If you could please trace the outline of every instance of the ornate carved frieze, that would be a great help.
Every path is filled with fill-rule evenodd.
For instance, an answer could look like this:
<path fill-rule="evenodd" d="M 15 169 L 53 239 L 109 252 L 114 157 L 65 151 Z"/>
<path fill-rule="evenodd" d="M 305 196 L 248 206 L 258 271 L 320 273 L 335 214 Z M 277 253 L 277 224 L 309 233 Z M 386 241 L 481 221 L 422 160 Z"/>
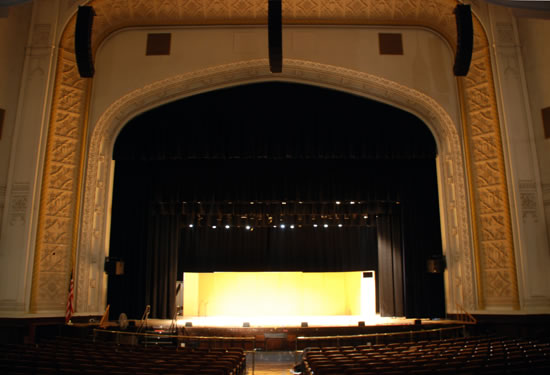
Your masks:
<path fill-rule="evenodd" d="M 507 193 L 507 188 L 496 102 L 489 58 L 488 43 L 479 23 L 475 22 L 474 52 L 472 58 L 472 68 L 464 80 L 464 95 L 466 102 L 466 141 L 470 151 L 471 159 L 469 165 L 474 202 L 473 213 L 476 218 L 479 244 L 478 245 L 482 287 L 482 303 L 489 305 L 506 305 L 518 308 L 519 304 L 512 234 Z"/>
<path fill-rule="evenodd" d="M 29 202 L 29 183 L 13 183 L 9 197 L 8 220 L 9 225 L 13 226 L 17 226 L 24 225 L 26 222 L 27 210 Z"/>
<path fill-rule="evenodd" d="M 521 212 L 523 220 L 530 219 L 534 221 L 538 221 L 537 208 L 537 195 L 536 182 L 533 180 L 519 180 L 519 188 Z"/>
<path fill-rule="evenodd" d="M 68 23 L 61 40 L 47 147 L 33 278 L 32 311 L 63 309 L 66 296 L 66 283 L 75 250 L 75 232 L 80 224 L 77 203 L 82 150 L 86 140 L 82 130 L 85 122 L 88 80 L 78 77 L 73 51 L 75 16 Z M 481 273 L 480 302 L 489 305 L 517 305 L 518 296 L 503 156 L 487 40 L 480 24 L 475 20 L 474 54 L 469 75 L 464 78 L 465 126 L 466 141 L 471 157 L 466 163 L 469 170 L 475 228 Z M 96 48 L 109 34 L 124 27 L 155 25 L 266 24 L 268 3 L 264 0 L 224 0 L 210 1 L 188 0 L 156 1 L 147 0 L 96 0 L 89 3 L 95 10 L 92 45 Z M 348 0 L 340 1 L 288 0 L 283 2 L 283 24 L 403 25 L 427 27 L 437 31 L 454 46 L 456 42 L 456 26 L 453 12 L 456 0 Z M 467 249 L 451 249 L 457 258 L 466 263 L 452 286 L 472 285 L 474 278 L 470 271 L 473 261 Z M 226 84 L 231 80 L 223 71 L 190 78 L 185 82 L 188 92 L 193 87 L 207 87 L 218 79 L 224 79 Z M 315 79 L 343 87 L 359 81 L 353 78 L 357 73 L 328 74 L 326 68 L 319 68 L 322 74 Z M 88 170 L 85 185 L 86 194 L 98 188 L 96 178 L 105 182 L 101 170 L 109 170 L 104 161 L 95 163 L 96 169 Z M 79 253 L 100 252 L 102 244 L 92 245 L 92 232 L 82 231 Z M 95 216 L 85 217 L 82 224 L 86 229 L 91 223 L 104 221 L 104 212 L 101 204 Z M 240 76 L 250 78 L 256 72 L 263 74 L 262 65 L 247 70 L 233 71 L 237 83 Z M 147 94 L 136 102 L 127 101 L 125 109 L 130 112 L 150 101 Z M 86 271 L 79 267 L 77 297 L 86 286 Z M 465 214 L 456 225 L 460 236 L 469 235 Z M 309 65 L 307 70 L 295 68 L 295 78 L 310 74 L 316 68 Z M 168 98 L 171 89 L 182 86 L 170 86 L 170 82 L 163 82 L 163 94 L 154 94 Z M 414 108 L 414 100 L 406 96 L 403 107 Z M 111 124 L 118 124 L 126 118 L 115 113 Z M 457 201 L 466 204 L 466 191 L 458 193 Z M 61 262 L 53 259 L 53 251 L 69 261 Z M 466 287 L 464 293 L 473 302 L 472 288 Z M 387 87 L 382 86 L 380 97 L 387 97 Z M 424 113 L 428 122 L 439 115 Z M 376 77 L 371 77 L 369 91 L 375 87 Z M 90 161 L 108 154 L 90 154 Z M 453 155 L 453 163 L 462 160 L 462 155 Z M 460 173 L 460 165 L 454 165 L 453 173 Z M 436 105 L 422 108 L 440 108 Z M 109 138 L 107 130 L 102 136 Z M 291 67 L 285 65 L 284 72 Z"/>

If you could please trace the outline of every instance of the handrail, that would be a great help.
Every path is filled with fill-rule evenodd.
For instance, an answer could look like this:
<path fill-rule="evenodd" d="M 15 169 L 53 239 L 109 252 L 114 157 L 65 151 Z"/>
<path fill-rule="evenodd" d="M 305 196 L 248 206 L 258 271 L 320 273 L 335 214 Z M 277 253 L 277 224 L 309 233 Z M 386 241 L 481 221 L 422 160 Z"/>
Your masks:
<path fill-rule="evenodd" d="M 433 329 L 417 331 L 404 331 L 396 332 L 378 333 L 366 334 L 348 335 L 326 336 L 301 336 L 297 337 L 297 340 L 320 339 L 327 339 L 342 338 L 346 339 L 375 337 L 378 336 L 385 336 L 402 335 L 408 333 L 413 333 L 413 334 L 417 332 L 422 333 L 433 332 L 437 332 L 445 330 L 454 330 L 463 329 L 463 327 L 442 327 Z"/>
<path fill-rule="evenodd" d="M 458 303 L 456 305 L 458 310 L 462 313 L 457 314 L 458 318 L 458 322 L 459 321 L 466 324 L 477 324 L 477 319 L 465 309 L 463 305 L 462 305 Z"/>
<path fill-rule="evenodd" d="M 225 339 L 230 340 L 255 340 L 255 336 L 195 336 L 173 335 L 168 335 L 156 333 L 146 333 L 134 332 L 122 331 L 99 329 L 93 328 L 94 334 L 97 332 L 105 333 L 109 333 L 135 336 L 148 336 L 157 337 L 161 336 L 164 338 L 194 339 L 212 339 L 221 340 Z"/>
<path fill-rule="evenodd" d="M 441 332 L 453 330 L 460 331 L 464 332 L 466 326 L 462 325 L 461 326 L 449 327 L 443 327 L 423 330 L 394 332 L 365 334 L 349 335 L 325 336 L 298 336 L 296 339 L 296 350 L 298 350 L 298 343 L 306 341 L 327 340 L 337 340 L 337 346 L 340 346 L 340 340 L 362 339 L 369 338 L 376 338 L 378 343 L 378 338 L 382 337 L 393 336 L 402 336 L 408 334 L 412 337 L 414 335 L 426 334 L 437 332 L 439 332 L 441 338 Z"/>

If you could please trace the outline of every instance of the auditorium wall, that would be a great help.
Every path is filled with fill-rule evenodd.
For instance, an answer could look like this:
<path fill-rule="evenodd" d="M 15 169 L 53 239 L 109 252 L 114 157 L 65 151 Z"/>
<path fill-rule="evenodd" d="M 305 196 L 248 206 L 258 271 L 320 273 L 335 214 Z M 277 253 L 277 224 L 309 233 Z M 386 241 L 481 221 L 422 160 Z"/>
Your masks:
<path fill-rule="evenodd" d="M 526 85 L 529 97 L 528 101 L 533 131 L 532 136 L 536 145 L 536 154 L 542 183 L 543 197 L 548 235 L 550 236 L 550 130 L 546 134 L 541 111 L 545 108 L 550 108 L 550 85 L 546 84 L 550 79 L 550 67 L 548 63 L 550 59 L 550 49 L 542 47 L 540 35 L 550 35 L 550 19 L 538 19 L 519 17 L 518 22 L 519 40 L 526 78 Z"/>
<path fill-rule="evenodd" d="M 5 15 L 0 17 L 0 35 L 12 35 L 12 38 L 2 38 L 0 45 L 0 110 L 3 116 L 0 132 L 0 229 L 4 210 L 7 205 L 4 200 L 7 188 L 10 153 L 15 137 L 14 131 L 17 112 L 17 101 L 19 96 L 21 79 L 25 57 L 27 40 L 32 8 L 29 3 L 11 8 Z"/>

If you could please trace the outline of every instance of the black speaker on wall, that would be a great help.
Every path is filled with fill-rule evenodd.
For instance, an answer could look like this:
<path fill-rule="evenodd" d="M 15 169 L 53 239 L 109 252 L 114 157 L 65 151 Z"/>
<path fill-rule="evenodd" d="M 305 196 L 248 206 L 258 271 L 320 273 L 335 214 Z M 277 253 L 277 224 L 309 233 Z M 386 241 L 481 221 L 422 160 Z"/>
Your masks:
<path fill-rule="evenodd" d="M 104 267 L 104 271 L 106 274 L 111 276 L 114 275 L 118 276 L 119 275 L 124 275 L 124 262 L 122 259 L 114 257 L 107 257 L 105 258 Z"/>
<path fill-rule="evenodd" d="M 268 43 L 269 55 L 270 71 L 273 73 L 278 73 L 282 72 L 282 0 L 268 0 Z"/>
<path fill-rule="evenodd" d="M 92 56 L 92 48 L 91 43 L 93 18 L 95 14 L 93 7 L 89 6 L 79 6 L 77 16 L 75 31 L 75 51 L 77 66 L 81 77 L 89 78 L 93 77 L 94 71 Z"/>
<path fill-rule="evenodd" d="M 457 47 L 453 69 L 454 75 L 457 76 L 466 76 L 469 70 L 472 57 L 473 45 L 473 25 L 470 5 L 458 4 L 454 10 L 457 28 Z"/>

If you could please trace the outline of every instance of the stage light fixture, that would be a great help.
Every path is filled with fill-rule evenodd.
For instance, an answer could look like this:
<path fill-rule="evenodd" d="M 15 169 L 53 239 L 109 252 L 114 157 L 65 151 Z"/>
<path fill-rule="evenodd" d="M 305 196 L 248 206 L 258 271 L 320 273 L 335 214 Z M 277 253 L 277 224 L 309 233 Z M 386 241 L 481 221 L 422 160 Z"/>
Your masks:
<path fill-rule="evenodd" d="M 195 226 L 193 224 L 189 224 L 189 228 L 193 228 Z"/>
<path fill-rule="evenodd" d="M 340 227 L 343 227 L 343 224 L 340 223 L 339 222 L 338 227 L 342 228 Z"/>
<path fill-rule="evenodd" d="M 313 227 L 316 228 L 318 227 L 318 224 L 313 224 Z"/>
<path fill-rule="evenodd" d="M 355 204 L 355 201 L 350 201 L 350 204 L 353 205 Z"/>
<path fill-rule="evenodd" d="M 325 227 L 323 228 L 328 228 L 328 224 L 325 223 L 323 226 Z"/>
<path fill-rule="evenodd" d="M 302 328 L 307 328 L 308 326 L 308 322 L 302 322 L 301 325 Z"/>
<path fill-rule="evenodd" d="M 363 217 L 364 219 L 368 219 L 368 215 L 364 215 Z"/>
<path fill-rule="evenodd" d="M 225 229 L 230 229 L 230 225 L 225 225 Z"/>
<path fill-rule="evenodd" d="M 246 227 L 246 230 L 250 230 L 251 228 L 251 226 L 250 225 L 246 225 L 245 229 Z"/>
<path fill-rule="evenodd" d="M 280 227 L 281 229 L 285 229 L 286 225 L 285 227 L 285 224 L 281 224 Z"/>
<path fill-rule="evenodd" d="M 334 202 L 338 205 L 339 205 L 342 203 L 339 201 Z"/>
<path fill-rule="evenodd" d="M 295 227 L 294 224 L 290 225 L 291 230 L 292 229 L 296 228 Z"/>
<path fill-rule="evenodd" d="M 216 229 L 218 227 L 216 225 L 212 225 L 212 229 Z"/>

